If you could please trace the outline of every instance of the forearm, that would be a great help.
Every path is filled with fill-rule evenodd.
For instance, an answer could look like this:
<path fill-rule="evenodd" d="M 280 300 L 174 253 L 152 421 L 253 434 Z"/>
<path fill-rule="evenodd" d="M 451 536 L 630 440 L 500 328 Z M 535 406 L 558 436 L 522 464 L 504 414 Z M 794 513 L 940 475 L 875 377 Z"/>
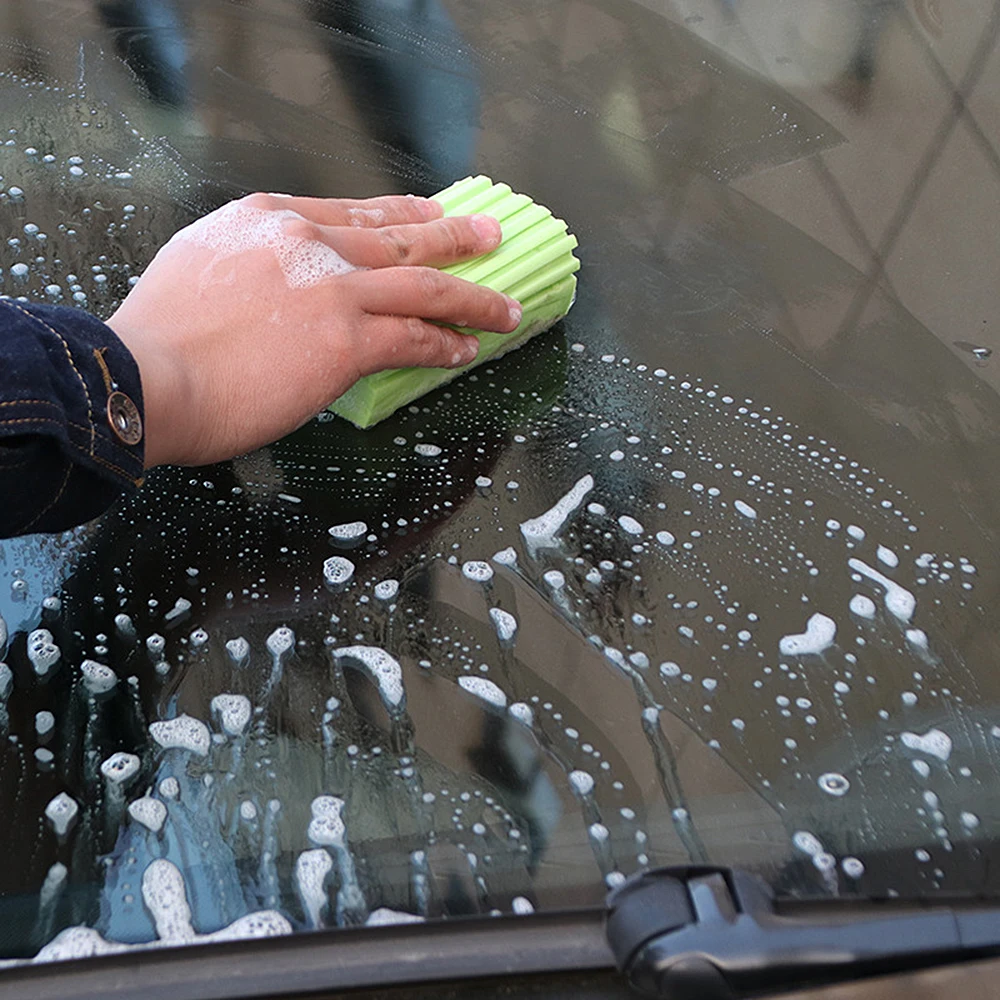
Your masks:
<path fill-rule="evenodd" d="M 111 505 L 122 493 L 136 489 L 141 482 L 144 454 L 142 427 L 142 395 L 138 369 L 129 351 L 108 327 L 83 311 L 0 299 L 0 471 L 5 488 L 4 502 L 0 506 L 0 538 L 36 531 L 59 531 L 90 520 Z"/>

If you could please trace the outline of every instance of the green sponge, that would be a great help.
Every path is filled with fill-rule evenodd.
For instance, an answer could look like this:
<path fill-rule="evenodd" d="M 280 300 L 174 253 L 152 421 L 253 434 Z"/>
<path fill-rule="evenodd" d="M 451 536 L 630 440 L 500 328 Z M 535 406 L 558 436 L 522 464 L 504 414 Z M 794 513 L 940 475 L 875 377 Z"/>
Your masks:
<path fill-rule="evenodd" d="M 482 175 L 460 180 L 433 197 L 444 207 L 444 216 L 488 214 L 501 222 L 502 240 L 497 248 L 480 258 L 444 267 L 443 271 L 512 296 L 522 304 L 523 314 L 519 327 L 509 335 L 462 328 L 461 332 L 475 335 L 481 343 L 476 361 L 462 369 L 412 368 L 382 371 L 362 378 L 330 406 L 330 410 L 362 428 L 371 427 L 405 405 L 476 366 L 492 360 L 526 342 L 530 338 L 550 328 L 568 312 L 574 300 L 579 260 L 572 254 L 577 242 L 563 221 L 525 195 L 514 193 L 506 184 L 494 184 L 490 178 Z"/>

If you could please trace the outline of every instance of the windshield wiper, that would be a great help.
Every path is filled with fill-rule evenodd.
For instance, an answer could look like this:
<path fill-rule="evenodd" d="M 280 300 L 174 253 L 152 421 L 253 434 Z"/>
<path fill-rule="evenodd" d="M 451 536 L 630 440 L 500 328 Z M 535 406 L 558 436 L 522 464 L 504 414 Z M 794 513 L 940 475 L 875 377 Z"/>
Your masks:
<path fill-rule="evenodd" d="M 725 1000 L 949 963 L 1000 953 L 1000 905 L 995 901 L 937 897 L 925 901 L 873 900 L 776 903 L 769 889 L 759 879 L 738 870 L 710 867 L 660 868 L 636 875 L 608 896 L 606 933 L 618 966 L 633 988 L 646 996 L 682 1000 Z"/>

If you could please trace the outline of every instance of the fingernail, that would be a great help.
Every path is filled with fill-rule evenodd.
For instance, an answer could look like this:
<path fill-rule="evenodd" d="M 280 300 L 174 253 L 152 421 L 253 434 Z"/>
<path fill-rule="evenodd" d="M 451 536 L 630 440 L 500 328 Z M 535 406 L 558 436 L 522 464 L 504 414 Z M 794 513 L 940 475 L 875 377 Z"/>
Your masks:
<path fill-rule="evenodd" d="M 456 360 L 455 367 L 460 367 L 471 363 L 477 358 L 479 350 L 479 342 L 477 338 L 469 336 L 460 351 L 456 355 Z"/>
<path fill-rule="evenodd" d="M 484 240 L 491 243 L 499 242 L 502 236 L 499 222 L 492 217 L 484 214 L 478 214 L 470 217 L 470 222 L 477 234 Z"/>
<path fill-rule="evenodd" d="M 510 320 L 514 330 L 520 325 L 523 313 L 521 304 L 508 296 L 509 312 Z"/>

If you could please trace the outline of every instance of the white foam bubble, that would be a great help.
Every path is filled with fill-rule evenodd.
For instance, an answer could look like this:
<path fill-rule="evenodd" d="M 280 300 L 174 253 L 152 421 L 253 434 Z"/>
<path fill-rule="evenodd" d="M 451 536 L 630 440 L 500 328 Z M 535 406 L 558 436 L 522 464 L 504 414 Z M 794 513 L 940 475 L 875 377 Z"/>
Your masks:
<path fill-rule="evenodd" d="M 150 735 L 162 748 L 187 750 L 200 756 L 207 756 L 210 745 L 210 734 L 207 726 L 201 721 L 186 714 L 183 714 L 175 719 L 155 722 L 149 726 Z"/>
<path fill-rule="evenodd" d="M 670 546 L 674 544 L 676 540 L 675 535 L 668 531 L 664 530 L 656 533 L 656 538 L 659 543 L 665 546 Z"/>
<path fill-rule="evenodd" d="M 95 694 L 100 694 L 108 692 L 116 686 L 118 678 L 114 671 L 109 667 L 92 660 L 86 659 L 81 664 L 80 670 L 83 676 L 84 683 L 90 693 Z"/>
<path fill-rule="evenodd" d="M 45 737 L 51 732 L 55 725 L 55 717 L 51 711 L 43 710 L 36 713 L 35 720 L 35 726 L 36 732 L 39 737 Z"/>
<path fill-rule="evenodd" d="M 596 822 L 588 826 L 588 834 L 592 840 L 599 844 L 606 843 L 610 838 L 610 832 L 604 824 Z"/>
<path fill-rule="evenodd" d="M 346 839 L 346 828 L 342 815 L 345 801 L 333 796 L 323 795 L 315 798 L 311 804 L 312 817 L 307 832 L 310 841 L 320 847 L 344 847 Z"/>
<path fill-rule="evenodd" d="M 501 642 L 511 642 L 515 637 L 518 626 L 518 622 L 514 616 L 508 612 L 500 608 L 495 607 L 489 609 L 489 616 L 496 630 L 497 636 Z"/>
<path fill-rule="evenodd" d="M 796 656 L 819 654 L 832 645 L 836 634 L 837 626 L 833 619 L 820 613 L 815 613 L 809 619 L 804 633 L 784 636 L 779 643 L 779 650 L 783 655 Z"/>
<path fill-rule="evenodd" d="M 365 922 L 365 926 L 379 926 L 420 923 L 424 922 L 424 917 L 419 915 L 384 907 L 380 907 L 371 912 Z"/>
<path fill-rule="evenodd" d="M 916 600 L 912 593 L 857 558 L 850 558 L 848 562 L 849 567 L 856 572 L 864 576 L 883 587 L 885 592 L 884 602 L 887 610 L 900 620 L 907 621 L 911 619 L 916 606 Z"/>
<path fill-rule="evenodd" d="M 167 816 L 167 809 L 163 802 L 150 796 L 144 796 L 131 803 L 128 807 L 128 813 L 134 821 L 144 826 L 153 832 L 158 833 L 162 828 Z"/>
<path fill-rule="evenodd" d="M 248 698 L 244 695 L 223 693 L 216 696 L 211 700 L 210 707 L 213 715 L 217 717 L 224 732 L 228 735 L 234 737 L 239 737 L 245 732 L 250 722 L 252 707 Z"/>
<path fill-rule="evenodd" d="M 358 541 L 366 535 L 368 531 L 367 523 L 359 520 L 333 526 L 328 529 L 328 533 L 334 541 L 342 543 L 349 543 Z"/>
<path fill-rule="evenodd" d="M 531 727 L 533 723 L 533 713 L 531 708 L 525 702 L 517 702 L 510 705 L 507 712 L 514 718 L 526 726 Z"/>
<path fill-rule="evenodd" d="M 321 927 L 321 914 L 327 903 L 326 878 L 333 866 L 333 862 L 328 852 L 322 847 L 302 852 L 295 861 L 295 881 L 299 897 L 310 926 Z"/>
<path fill-rule="evenodd" d="M 54 643 L 52 633 L 45 629 L 36 629 L 29 634 L 27 642 L 27 654 L 37 676 L 45 676 L 59 661 L 61 654 L 59 647 Z"/>
<path fill-rule="evenodd" d="M 238 665 L 242 665 L 246 661 L 249 656 L 250 648 L 248 641 L 242 637 L 237 637 L 226 642 L 225 647 L 228 655 L 232 662 Z"/>
<path fill-rule="evenodd" d="M 377 582 L 374 588 L 375 597 L 379 600 L 387 603 L 393 601 L 399 593 L 399 581 L 394 579 L 387 579 Z"/>
<path fill-rule="evenodd" d="M 101 772 L 110 783 L 116 785 L 125 785 L 137 774 L 140 768 L 140 760 L 138 756 L 124 752 L 116 752 L 104 761 L 101 765 Z"/>
<path fill-rule="evenodd" d="M 743 500 L 737 499 L 734 503 L 735 508 L 740 514 L 749 519 L 757 519 L 757 511 Z"/>
<path fill-rule="evenodd" d="M 535 912 L 534 906 L 526 897 L 518 896 L 513 899 L 511 904 L 512 912 L 516 915 L 527 915 Z"/>
<path fill-rule="evenodd" d="M 171 776 L 162 780 L 159 785 L 159 791 L 162 796 L 169 800 L 175 800 L 179 797 L 180 791 L 179 781 L 175 777 Z"/>
<path fill-rule="evenodd" d="M 900 738 L 903 745 L 909 749 L 936 757 L 942 761 L 947 761 L 952 751 L 952 739 L 940 729 L 932 728 L 922 735 L 911 732 L 903 732 Z"/>
<path fill-rule="evenodd" d="M 281 657 L 285 655 L 293 649 L 295 642 L 295 635 L 292 629 L 286 626 L 279 626 L 266 638 L 266 648 L 273 657 Z"/>
<path fill-rule="evenodd" d="M 891 549 L 884 545 L 880 544 L 877 549 L 877 557 L 880 562 L 891 568 L 896 568 L 899 563 L 899 559 L 896 553 Z"/>
<path fill-rule="evenodd" d="M 641 523 L 634 518 L 628 515 L 621 515 L 618 519 L 619 526 L 628 534 L 635 536 L 642 535 L 645 529 Z"/>
<path fill-rule="evenodd" d="M 106 941 L 98 931 L 87 927 L 75 926 L 64 929 L 50 942 L 43 947 L 31 962 L 38 963 L 65 961 L 118 953 L 128 950 L 128 945 Z"/>
<path fill-rule="evenodd" d="M 488 562 L 477 560 L 471 560 L 464 563 L 462 567 L 463 575 L 468 579 L 475 582 L 486 583 L 490 581 L 494 575 L 494 571 Z"/>
<path fill-rule="evenodd" d="M 331 654 L 335 659 L 358 663 L 377 686 L 384 705 L 391 712 L 401 711 L 405 706 L 405 695 L 402 678 L 402 670 L 399 662 L 383 649 L 373 646 L 357 645 L 333 649 Z"/>
<path fill-rule="evenodd" d="M 329 585 L 335 587 L 345 585 L 353 576 L 355 569 L 353 562 L 341 556 L 331 556 L 324 561 L 323 570 L 325 582 Z"/>
<path fill-rule="evenodd" d="M 190 243 L 211 250 L 222 258 L 263 249 L 270 250 L 275 256 L 289 286 L 295 288 L 310 287 L 331 277 L 346 274 L 357 269 L 320 240 L 288 235 L 286 226 L 306 221 L 299 214 L 289 209 L 269 210 L 251 207 L 245 200 L 233 201 L 178 232 L 172 240 Z"/>
<path fill-rule="evenodd" d="M 588 474 L 579 479 L 575 485 L 548 510 L 537 517 L 521 523 L 520 530 L 531 554 L 540 548 L 553 547 L 557 544 L 557 536 L 564 526 L 570 515 L 577 509 L 594 486 L 594 478 Z"/>
<path fill-rule="evenodd" d="M 861 617 L 868 619 L 874 618 L 876 611 L 876 605 L 871 599 L 864 595 L 853 595 L 849 603 L 850 611 Z"/>
<path fill-rule="evenodd" d="M 568 779 L 573 790 L 577 795 L 584 796 L 591 794 L 595 785 L 594 780 L 591 774 L 582 770 L 574 770 L 568 774 Z"/>
<path fill-rule="evenodd" d="M 46 817 L 50 823 L 57 836 L 61 837 L 66 834 L 78 815 L 79 807 L 75 800 L 66 793 L 62 791 L 48 803 L 44 811 Z"/>
<path fill-rule="evenodd" d="M 499 708 L 504 708 L 507 704 L 507 698 L 504 692 L 492 682 L 485 678 L 469 676 L 463 676 L 458 679 L 459 685 L 467 692 Z"/>
<path fill-rule="evenodd" d="M 796 848 L 806 854 L 813 857 L 823 852 L 823 846 L 821 841 L 813 834 L 807 831 L 797 831 L 792 838 L 793 843 Z"/>
<path fill-rule="evenodd" d="M 844 775 L 834 772 L 829 772 L 820 775 L 817 781 L 818 786 L 825 792 L 830 795 L 836 797 L 842 797 L 850 790 L 850 782 Z"/>
<path fill-rule="evenodd" d="M 516 565 L 517 561 L 517 553 L 513 547 L 508 547 L 494 554 L 492 558 L 497 564 L 510 567 Z"/>

